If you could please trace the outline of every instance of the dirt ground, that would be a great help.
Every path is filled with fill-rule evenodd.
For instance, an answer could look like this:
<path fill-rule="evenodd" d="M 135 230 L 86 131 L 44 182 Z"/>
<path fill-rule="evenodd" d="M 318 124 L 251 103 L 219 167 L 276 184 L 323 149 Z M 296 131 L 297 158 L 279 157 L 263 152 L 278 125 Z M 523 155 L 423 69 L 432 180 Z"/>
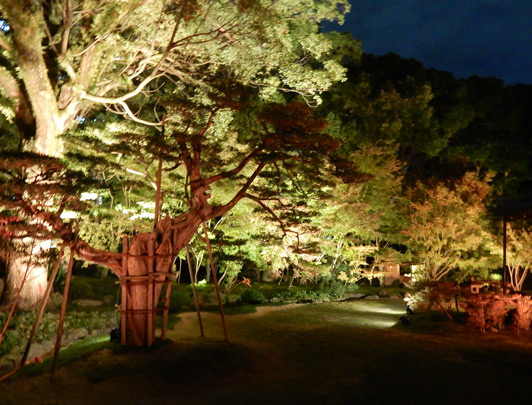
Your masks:
<path fill-rule="evenodd" d="M 202 313 L 205 337 L 200 337 L 196 313 L 184 313 L 168 337 L 173 341 L 149 348 L 105 349 L 60 368 L 52 385 L 48 374 L 12 379 L 0 383 L 0 404 L 310 404 L 349 404 L 359 402 L 365 404 L 490 404 L 517 400 L 526 404 L 532 399 L 532 334 L 516 336 L 511 332 L 482 334 L 466 329 L 447 329 L 445 323 L 431 334 L 415 332 L 415 325 L 403 326 L 398 320 L 404 313 L 404 302 L 391 300 L 359 301 L 338 303 L 302 304 L 274 307 L 261 307 L 257 313 L 246 315 L 226 315 L 230 343 L 224 341 L 219 314 Z"/>

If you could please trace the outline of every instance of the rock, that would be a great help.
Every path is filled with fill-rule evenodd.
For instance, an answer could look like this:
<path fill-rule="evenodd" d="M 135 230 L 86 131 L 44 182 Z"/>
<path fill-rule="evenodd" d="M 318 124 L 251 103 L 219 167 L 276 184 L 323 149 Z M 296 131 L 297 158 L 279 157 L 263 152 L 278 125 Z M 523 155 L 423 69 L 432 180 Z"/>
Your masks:
<path fill-rule="evenodd" d="M 30 361 L 35 358 L 37 357 L 41 357 L 46 354 L 52 351 L 54 348 L 55 343 L 53 341 L 49 340 L 48 341 L 44 341 L 37 343 L 33 343 L 30 349 L 28 356 L 28 360 Z"/>
<path fill-rule="evenodd" d="M 103 303 L 106 305 L 114 305 L 116 302 L 116 297 L 113 295 L 107 295 L 103 297 Z"/>
<path fill-rule="evenodd" d="M 101 306 L 103 305 L 103 301 L 98 300 L 86 299 L 76 299 L 78 300 L 73 300 L 73 304 L 78 306 L 87 307 L 92 307 Z"/>
<path fill-rule="evenodd" d="M 403 300 L 403 299 L 400 295 L 396 294 L 394 294 L 389 297 L 390 299 L 399 300 Z"/>
<path fill-rule="evenodd" d="M 58 292 L 55 292 L 50 294 L 49 298 L 46 304 L 46 310 L 50 312 L 58 312 L 60 309 L 62 304 L 62 300 L 63 298 L 62 294 Z"/>
<path fill-rule="evenodd" d="M 63 344 L 67 345 L 71 343 L 81 339 L 89 335 L 89 333 L 87 329 L 83 328 L 78 328 L 76 329 L 70 330 L 68 333 L 63 336 L 62 343 Z"/>
<path fill-rule="evenodd" d="M 388 293 L 384 290 L 381 290 L 378 295 L 379 295 L 380 298 L 386 298 L 388 297 Z"/>
<path fill-rule="evenodd" d="M 1 374 L 0 375 L 2 375 L 16 368 L 20 363 L 22 356 L 20 355 L 12 355 L 10 354 L 0 358 L 0 370 Z"/>
<path fill-rule="evenodd" d="M 347 300 L 348 299 L 361 299 L 365 297 L 366 297 L 366 295 L 362 293 L 346 293 Z"/>
<path fill-rule="evenodd" d="M 371 296 L 366 296 L 365 299 L 368 300 L 377 300 L 381 298 L 377 295 L 369 295 Z"/>
<path fill-rule="evenodd" d="M 274 297 L 270 299 L 270 302 L 273 303 L 279 303 L 280 301 L 278 297 Z"/>
<path fill-rule="evenodd" d="M 410 318 L 407 316 L 401 316 L 399 319 L 401 322 L 403 326 L 407 327 L 411 325 Z"/>

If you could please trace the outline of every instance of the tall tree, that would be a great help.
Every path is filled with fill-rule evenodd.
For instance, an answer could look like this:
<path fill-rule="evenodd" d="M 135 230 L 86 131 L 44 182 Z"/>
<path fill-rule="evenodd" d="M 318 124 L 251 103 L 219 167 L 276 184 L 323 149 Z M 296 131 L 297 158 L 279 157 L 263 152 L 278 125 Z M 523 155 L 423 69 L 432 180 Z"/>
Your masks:
<path fill-rule="evenodd" d="M 216 79 L 254 88 L 262 99 L 279 99 L 279 90 L 296 93 L 312 105 L 320 102 L 319 94 L 343 77 L 344 70 L 339 62 L 341 58 L 334 46 L 350 43 L 349 39 L 334 33 L 321 35 L 318 23 L 325 19 L 341 19 L 349 4 L 345 1 L 320 2 L 319 7 L 311 0 L 263 2 L 198 0 L 194 1 L 85 1 L 65 0 L 45 3 L 26 0 L 20 2 L 0 1 L 0 11 L 10 29 L 2 34 L 0 44 L 3 48 L 0 83 L 9 112 L 6 119 L 17 123 L 18 150 L 32 150 L 42 155 L 57 157 L 65 150 L 60 135 L 80 123 L 89 111 L 102 107 L 112 113 L 154 130 L 162 127 L 161 107 L 157 107 L 156 92 L 163 88 L 168 98 L 194 96 L 194 91 L 223 99 L 230 91 L 214 83 Z M 179 152 L 172 165 L 182 164 L 187 190 L 188 209 L 177 218 L 159 222 L 159 247 L 172 244 L 174 253 L 186 244 L 203 221 L 223 214 L 243 198 L 260 171 L 271 161 L 286 158 L 286 153 L 276 154 L 279 148 L 288 148 L 287 154 L 317 149 L 317 144 L 303 143 L 301 136 L 304 132 L 316 133 L 315 122 L 295 103 L 288 111 L 299 114 L 304 122 L 298 127 L 279 120 L 274 123 L 265 111 L 258 126 L 263 138 L 249 146 L 248 152 L 232 160 L 233 166 L 225 171 L 213 171 L 203 162 L 202 147 L 219 116 L 220 107 L 213 101 L 206 119 L 190 120 L 178 104 L 165 103 L 169 118 L 167 126 L 174 146 Z M 60 218 L 56 209 L 31 212 L 36 202 L 21 195 L 18 214 L 30 212 L 49 227 L 53 234 L 71 245 L 80 258 L 107 266 L 121 276 L 123 270 L 121 258 L 116 253 L 95 249 L 79 238 L 76 243 L 72 228 Z M 218 206 L 210 206 L 208 190 L 216 182 L 232 178 L 244 170 L 247 176 L 229 200 Z M 148 237 L 140 235 L 132 242 L 131 251 L 139 254 L 147 249 Z M 174 243 L 168 239 L 170 229 L 180 235 Z M 159 272 L 167 266 L 166 260 L 156 265 Z M 139 261 L 128 266 L 141 268 L 146 265 Z M 335 146 L 327 140 L 323 147 L 333 150 Z M 148 100 L 150 109 L 142 108 Z"/>
<path fill-rule="evenodd" d="M 455 277 L 460 280 L 485 263 L 488 257 L 490 236 L 486 228 L 486 199 L 490 191 L 490 187 L 487 181 L 477 178 L 475 172 L 470 172 L 458 180 L 447 184 L 439 183 L 432 186 L 427 186 L 419 183 L 417 189 L 410 189 L 410 225 L 403 232 L 407 237 L 407 244 L 413 255 L 422 265 L 421 278 L 430 281 L 442 280 L 452 272 L 456 271 Z"/>

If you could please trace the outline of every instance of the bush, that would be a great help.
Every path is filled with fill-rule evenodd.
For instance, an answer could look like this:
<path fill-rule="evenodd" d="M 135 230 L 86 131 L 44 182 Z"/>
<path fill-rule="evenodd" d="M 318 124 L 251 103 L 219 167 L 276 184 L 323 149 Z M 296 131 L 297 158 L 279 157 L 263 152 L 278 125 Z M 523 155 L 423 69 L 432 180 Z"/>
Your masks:
<path fill-rule="evenodd" d="M 468 321 L 472 326 L 480 328 L 481 332 L 493 327 L 502 327 L 502 326 L 507 315 L 512 306 L 511 297 L 497 295 L 495 294 L 475 294 L 468 297 L 467 302 L 463 305 L 468 315 Z"/>
<path fill-rule="evenodd" d="M 242 294 L 240 299 L 244 302 L 251 304 L 259 304 L 263 302 L 264 302 L 264 296 L 262 292 L 258 290 L 254 289 L 246 289 Z"/>
<path fill-rule="evenodd" d="M 518 329 L 526 331 L 530 330 L 530 326 L 532 321 L 532 300 L 530 296 L 516 294 L 511 298 L 515 306 L 514 319 L 515 324 Z"/>
<path fill-rule="evenodd" d="M 299 289 L 297 290 L 293 289 L 291 290 L 282 292 L 277 296 L 281 302 L 305 302 L 312 301 L 310 302 L 336 299 L 341 295 L 335 291 L 321 290 L 311 290 Z"/>
<path fill-rule="evenodd" d="M 93 330 L 104 329 L 109 329 L 117 327 L 119 323 L 119 314 L 114 310 L 83 312 L 73 311 L 67 312 L 64 323 L 64 331 L 65 335 L 69 330 L 80 328 L 86 328 L 90 334 Z M 3 340 L 0 349 L 0 353 L 3 355 L 10 352 L 22 352 L 26 346 L 29 335 L 36 317 L 37 311 L 29 311 L 15 314 L 10 323 Z M 59 314 L 44 312 L 35 336 L 34 342 L 39 342 L 55 339 L 59 318 Z M 0 313 L 0 326 L 4 326 L 7 319 L 7 314 Z"/>

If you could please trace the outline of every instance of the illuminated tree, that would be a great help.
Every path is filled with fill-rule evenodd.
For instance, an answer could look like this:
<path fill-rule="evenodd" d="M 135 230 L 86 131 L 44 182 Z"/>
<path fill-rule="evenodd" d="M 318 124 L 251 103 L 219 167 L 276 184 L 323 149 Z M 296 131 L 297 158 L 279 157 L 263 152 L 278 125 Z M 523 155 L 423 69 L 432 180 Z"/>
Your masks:
<path fill-rule="evenodd" d="M 521 291 L 525 280 L 532 266 L 532 233 L 528 228 L 511 225 L 507 227 L 507 251 L 506 253 L 507 267 L 510 278 L 510 283 L 514 291 Z M 500 245 L 497 250 L 497 253 L 502 256 L 502 249 Z"/>
<path fill-rule="evenodd" d="M 15 149 L 32 151 L 45 156 L 59 157 L 65 151 L 61 135 L 81 122 L 85 114 L 94 109 L 104 107 L 112 113 L 156 129 L 161 127 L 160 109 L 143 110 L 141 105 L 164 83 L 175 85 L 175 91 L 180 92 L 184 88 L 201 88 L 205 86 L 204 76 L 228 77 L 245 85 L 254 87 L 264 97 L 274 97 L 280 89 L 302 95 L 309 103 L 318 103 L 320 93 L 342 77 L 343 71 L 334 50 L 341 36 L 320 34 L 318 23 L 324 19 L 341 20 L 349 5 L 345 1 L 325 2 L 316 7 L 313 0 L 269 2 L 179 1 L 148 2 L 144 1 L 84 1 L 68 0 L 45 2 L 26 0 L 14 2 L 0 1 L 4 29 L 0 39 L 2 50 L 0 75 L 3 103 L 3 121 L 11 126 L 10 146 Z M 80 240 L 74 248 L 80 258 L 118 268 L 118 258 L 106 252 L 95 250 Z M 74 235 L 63 222 L 51 215 L 45 217 L 54 234 L 71 243 Z M 45 273 L 28 278 L 42 286 Z M 200 197 L 195 207 L 204 206 Z"/>
<path fill-rule="evenodd" d="M 469 172 L 460 179 L 448 184 L 439 183 L 433 186 L 426 186 L 419 183 L 415 190 L 410 190 L 411 195 L 410 214 L 409 219 L 411 224 L 402 232 L 407 238 L 406 243 L 413 254 L 422 265 L 422 276 L 428 281 L 437 281 L 443 279 L 453 271 L 457 271 L 457 279 L 462 279 L 473 270 L 481 266 L 487 259 L 480 254 L 484 248 L 484 253 L 488 252 L 490 236 L 486 229 L 486 213 L 485 200 L 491 190 L 487 180 L 482 180 L 476 177 L 475 173 Z"/>

